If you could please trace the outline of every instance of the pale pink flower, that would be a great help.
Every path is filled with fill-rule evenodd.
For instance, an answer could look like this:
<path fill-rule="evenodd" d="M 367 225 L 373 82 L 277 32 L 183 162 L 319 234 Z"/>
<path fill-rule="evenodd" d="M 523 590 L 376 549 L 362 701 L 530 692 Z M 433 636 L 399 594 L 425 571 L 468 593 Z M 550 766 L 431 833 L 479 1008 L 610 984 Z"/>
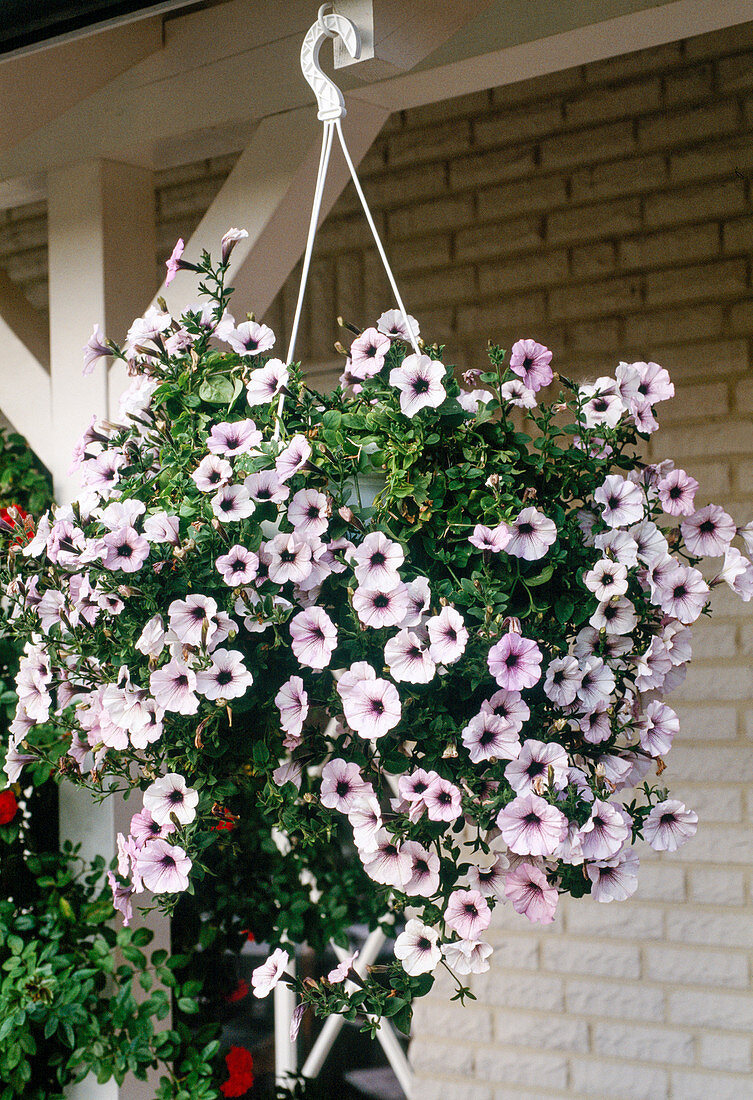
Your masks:
<path fill-rule="evenodd" d="M 453 821 L 462 815 L 461 796 L 461 790 L 454 784 L 439 776 L 435 776 L 423 794 L 422 800 L 426 808 L 428 818 L 433 821 Z"/>
<path fill-rule="evenodd" d="M 541 676 L 541 664 L 543 656 L 536 642 L 512 631 L 503 636 L 489 651 L 487 659 L 489 670 L 499 686 L 509 691 L 517 691 L 531 687 L 538 682 Z"/>
<path fill-rule="evenodd" d="M 406 628 L 413 628 L 422 624 L 425 614 L 430 609 L 431 593 L 428 579 L 424 577 L 418 577 L 412 581 L 408 582 L 405 588 L 408 601 L 408 609 L 405 616 L 400 625 Z"/>
<path fill-rule="evenodd" d="M 451 892 L 444 914 L 444 920 L 447 927 L 458 934 L 463 940 L 476 940 L 480 934 L 488 928 L 491 921 L 491 910 L 484 896 L 477 890 L 460 890 Z"/>
<path fill-rule="evenodd" d="M 458 975 L 478 974 L 487 972 L 490 968 L 489 958 L 493 952 L 493 947 L 488 943 L 483 941 L 462 939 L 448 943 L 443 946 L 443 952 L 447 965 Z"/>
<path fill-rule="evenodd" d="M 525 916 L 532 922 L 546 924 L 553 922 L 558 900 L 558 890 L 549 884 L 545 874 L 536 866 L 524 862 L 519 864 L 506 875 L 505 896 L 510 900 L 515 911 Z"/>
<path fill-rule="evenodd" d="M 320 536 L 326 531 L 328 524 L 328 512 L 329 508 L 327 498 L 323 493 L 313 489 L 304 489 L 297 492 L 293 497 L 288 506 L 287 515 L 288 520 L 297 532 L 305 537 L 314 536 Z"/>
<path fill-rule="evenodd" d="M 107 871 L 107 877 L 108 883 L 111 889 L 113 897 L 113 907 L 122 914 L 124 927 L 128 927 L 133 915 L 133 909 L 131 900 L 134 890 L 132 886 L 126 886 L 118 882 L 117 878 L 112 871 Z"/>
<path fill-rule="evenodd" d="M 418 635 L 408 630 L 402 630 L 386 643 L 384 653 L 385 661 L 389 667 L 392 678 L 397 682 L 420 683 L 427 683 L 434 677 L 436 666 Z"/>
<path fill-rule="evenodd" d="M 160 511 L 145 518 L 143 526 L 145 537 L 151 542 L 157 544 L 168 543 L 172 545 L 178 545 L 180 541 L 179 530 L 179 517 Z"/>
<path fill-rule="evenodd" d="M 558 706 L 565 707 L 573 703 L 581 684 L 582 674 L 577 659 L 571 655 L 560 658 L 554 658 L 548 665 L 544 682 L 543 689 L 548 698 Z"/>
<path fill-rule="evenodd" d="M 463 618 L 457 610 L 450 606 L 445 606 L 439 614 L 428 619 L 426 625 L 430 642 L 429 649 L 430 658 L 437 664 L 449 665 L 458 661 L 465 650 L 468 639 L 468 633 L 465 627 Z"/>
<path fill-rule="evenodd" d="M 399 723 L 401 716 L 401 706 L 398 692 L 394 685 L 385 680 L 376 678 L 372 680 L 365 680 L 354 686 L 343 699 L 343 707 L 346 720 L 351 729 L 366 739 L 375 740 L 383 736 Z"/>
<path fill-rule="evenodd" d="M 612 859 L 588 863 L 585 870 L 592 883 L 591 896 L 598 903 L 609 903 L 616 900 L 623 901 L 634 894 L 638 886 L 638 875 L 639 858 L 631 847 Z"/>
<path fill-rule="evenodd" d="M 285 448 L 280 452 L 275 461 L 275 467 L 280 482 L 286 481 L 302 469 L 308 461 L 312 453 L 311 446 L 306 438 L 299 434 L 293 437 Z"/>
<path fill-rule="evenodd" d="M 693 623 L 701 614 L 709 598 L 709 589 L 700 572 L 696 569 L 684 564 L 679 564 L 663 579 L 658 591 L 660 605 L 665 614 L 670 615 L 685 624 Z"/>
<path fill-rule="evenodd" d="M 505 873 L 510 866 L 508 858 L 499 854 L 492 865 L 486 866 L 471 865 L 467 873 L 468 880 L 472 889 L 478 890 L 485 897 L 503 898 L 504 893 Z"/>
<path fill-rule="evenodd" d="M 596 610 L 589 619 L 589 624 L 598 631 L 604 631 L 609 635 L 623 635 L 631 633 L 637 624 L 637 615 L 633 604 L 623 596 L 611 598 L 599 604 Z"/>
<path fill-rule="evenodd" d="M 463 744 L 466 748 L 473 764 L 492 759 L 515 759 L 520 752 L 521 746 L 517 734 L 511 724 L 505 719 L 491 712 L 482 710 L 463 728 L 461 736 Z"/>
<path fill-rule="evenodd" d="M 168 607 L 169 627 L 179 641 L 186 645 L 203 646 L 211 639 L 216 629 L 215 618 L 218 610 L 216 600 L 198 593 L 188 594 L 185 600 L 174 600 Z"/>
<path fill-rule="evenodd" d="M 544 346 L 531 339 L 523 339 L 514 343 L 511 349 L 509 364 L 511 370 L 520 377 L 527 388 L 535 392 L 548 385 L 552 382 L 553 374 L 551 367 L 552 352 Z"/>
<path fill-rule="evenodd" d="M 132 527 L 127 526 L 105 535 L 103 541 L 106 552 L 103 561 L 104 567 L 113 571 L 120 570 L 127 573 L 132 573 L 141 569 L 148 557 L 151 549 L 149 542 Z"/>
<path fill-rule="evenodd" d="M 253 407 L 271 402 L 278 393 L 289 383 L 289 372 L 287 366 L 279 359 L 275 358 L 269 360 L 264 366 L 251 371 L 246 391 L 248 405 Z"/>
<path fill-rule="evenodd" d="M 333 622 L 322 608 L 314 606 L 298 613 L 289 621 L 293 654 L 301 664 L 311 668 L 320 669 L 327 667 L 337 643 L 337 630 Z"/>
<path fill-rule="evenodd" d="M 280 688 L 275 697 L 275 703 L 280 713 L 281 726 L 286 733 L 294 738 L 299 737 L 309 712 L 308 696 L 302 679 L 298 676 L 291 676 Z"/>
<path fill-rule="evenodd" d="M 441 961 L 442 953 L 437 941 L 439 937 L 438 930 L 426 925 L 416 919 L 409 919 L 406 924 L 405 929 L 396 939 L 394 949 L 395 956 L 401 963 L 405 972 L 411 976 L 432 972 Z"/>
<path fill-rule="evenodd" d="M 428 771 L 418 768 L 409 774 L 400 776 L 398 780 L 398 790 L 401 798 L 408 802 L 414 803 L 423 801 L 426 792 L 434 779 L 439 778 L 437 773 L 433 771 Z"/>
<path fill-rule="evenodd" d="M 173 814 L 178 822 L 184 826 L 194 820 L 199 797 L 198 792 L 188 787 L 183 776 L 176 773 L 168 773 L 152 783 L 144 793 L 143 800 L 144 808 L 159 826 L 171 820 Z"/>
<path fill-rule="evenodd" d="M 648 705 L 644 714 L 638 722 L 638 729 L 641 746 L 653 757 L 661 757 L 670 750 L 674 736 L 679 732 L 679 719 L 675 711 L 659 700 L 653 700 Z"/>
<path fill-rule="evenodd" d="M 436 852 L 425 848 L 416 841 L 406 841 L 402 847 L 402 852 L 410 857 L 412 864 L 412 874 L 410 879 L 403 888 L 403 892 L 410 896 L 418 896 L 430 898 L 436 894 L 440 886 L 440 861 Z"/>
<path fill-rule="evenodd" d="M 227 343 L 241 356 L 256 356 L 270 349 L 275 344 L 275 335 L 268 326 L 252 321 L 241 322 L 236 328 L 225 332 L 221 337 Z"/>
<path fill-rule="evenodd" d="M 176 831 L 176 826 L 169 818 L 161 823 L 157 823 L 146 808 L 132 816 L 129 832 L 134 841 L 137 848 L 143 847 L 147 842 L 159 838 L 164 838 Z"/>
<path fill-rule="evenodd" d="M 576 696 L 576 702 L 579 709 L 583 711 L 589 712 L 597 708 L 603 702 L 607 701 L 615 689 L 615 679 L 614 674 L 601 658 L 594 656 L 586 660 L 581 667 L 582 674 L 581 683 Z"/>
<path fill-rule="evenodd" d="M 255 505 L 251 500 L 247 489 L 242 485 L 224 485 L 211 501 L 212 509 L 216 517 L 223 522 L 237 522 L 250 516 L 255 511 Z"/>
<path fill-rule="evenodd" d="M 507 547 L 512 535 L 510 528 L 503 522 L 493 528 L 478 524 L 474 528 L 473 532 L 468 539 L 471 544 L 479 549 L 495 553 L 499 553 Z"/>
<path fill-rule="evenodd" d="M 694 510 L 694 498 L 699 486 L 698 482 L 681 469 L 673 469 L 660 479 L 657 486 L 658 496 L 665 513 L 673 515 L 691 516 Z"/>
<path fill-rule="evenodd" d="M 251 474 L 245 479 L 244 485 L 253 501 L 260 503 L 268 502 L 280 503 L 289 498 L 290 488 L 280 481 L 276 470 L 271 469 L 256 472 Z"/>
<path fill-rule="evenodd" d="M 200 491 L 204 493 L 212 492 L 224 485 L 229 481 L 232 475 L 232 468 L 229 462 L 215 454 L 205 456 L 191 476 Z"/>
<path fill-rule="evenodd" d="M 269 556 L 268 567 L 269 579 L 280 586 L 290 581 L 299 584 L 308 577 L 312 569 L 312 544 L 294 531 L 293 533 L 280 533 L 264 546 Z"/>
<path fill-rule="evenodd" d="M 383 830 L 377 838 L 376 847 L 372 850 L 360 853 L 365 871 L 373 881 L 402 890 L 412 877 L 412 861 L 408 853 L 403 853 L 400 847 L 392 835 Z"/>
<path fill-rule="evenodd" d="M 326 980 L 331 984 L 339 984 L 346 980 L 351 969 L 359 956 L 359 951 L 358 950 L 348 955 L 338 963 L 336 967 L 328 974 Z"/>
<path fill-rule="evenodd" d="M 643 833 L 645 838 L 655 851 L 674 851 L 696 833 L 698 818 L 696 813 L 688 810 L 682 802 L 671 798 L 654 806 L 644 822 Z"/>
<path fill-rule="evenodd" d="M 196 675 L 184 662 L 174 659 L 150 675 L 150 690 L 157 704 L 166 711 L 187 715 L 195 714 L 199 706 L 199 700 L 195 693 L 197 684 Z"/>
<path fill-rule="evenodd" d="M 508 554 L 530 561 L 542 559 L 558 537 L 555 523 L 532 506 L 522 510 L 517 517 L 510 525 L 510 538 L 505 549 Z"/>
<path fill-rule="evenodd" d="M 420 330 L 417 320 L 409 314 L 404 318 L 402 312 L 397 309 L 390 309 L 382 313 L 377 322 L 377 328 L 379 332 L 393 339 L 400 339 L 406 342 L 410 342 L 412 332 L 414 340 L 418 338 Z"/>
<path fill-rule="evenodd" d="M 496 823 L 501 832 L 504 841 L 512 852 L 521 855 L 547 856 L 553 853 L 567 833 L 567 819 L 562 812 L 531 791 L 525 795 L 519 795 L 498 813 Z"/>
<path fill-rule="evenodd" d="M 215 563 L 216 568 L 222 577 L 224 583 L 231 587 L 247 584 L 254 580 L 257 574 L 259 565 L 259 556 L 240 545 L 235 545 L 225 554 L 220 556 Z"/>
<path fill-rule="evenodd" d="M 99 325 L 95 324 L 91 335 L 83 349 L 84 363 L 82 374 L 85 376 L 92 374 L 99 359 L 112 355 L 112 351 Z"/>
<path fill-rule="evenodd" d="M 504 774 L 513 789 L 518 795 L 530 792 L 538 793 L 548 788 L 550 784 L 557 789 L 562 789 L 567 785 L 569 763 L 567 754 L 562 746 L 555 742 L 544 743 L 534 739 L 528 739 L 523 744 L 518 756 L 507 765 Z"/>
<path fill-rule="evenodd" d="M 733 520 L 720 506 L 711 504 L 696 512 L 681 524 L 681 533 L 688 552 L 697 557 L 717 557 L 724 556 L 736 533 L 736 526 Z"/>
<path fill-rule="evenodd" d="M 320 793 L 321 802 L 326 808 L 333 809 L 348 815 L 358 800 L 373 794 L 370 784 L 365 781 L 357 764 L 337 758 L 327 762 L 322 770 L 322 779 Z"/>
<path fill-rule="evenodd" d="M 629 529 L 629 533 L 636 543 L 637 547 L 637 557 L 650 568 L 656 562 L 666 559 L 669 554 L 669 546 L 667 540 L 656 525 L 649 520 L 645 520 Z"/>
<path fill-rule="evenodd" d="M 288 953 L 281 948 L 277 948 L 262 965 L 254 969 L 251 978 L 254 996 L 261 999 L 266 997 L 277 985 L 285 972 L 289 959 Z"/>
<path fill-rule="evenodd" d="M 594 500 L 601 505 L 604 522 L 611 528 L 627 527 L 640 521 L 644 515 L 644 495 L 640 487 L 616 474 L 606 476 L 604 483 L 594 491 Z"/>
<path fill-rule="evenodd" d="M 374 852 L 378 846 L 378 840 L 383 824 L 380 805 L 369 784 L 367 784 L 368 793 L 355 798 L 351 805 L 347 815 L 350 824 L 353 829 L 353 840 L 360 852 Z"/>
<path fill-rule="evenodd" d="M 461 391 L 457 398 L 458 403 L 464 411 L 470 415 L 476 415 L 480 405 L 488 403 L 492 400 L 493 396 L 488 390 L 479 389 L 475 389 L 469 392 L 465 391 Z"/>
<path fill-rule="evenodd" d="M 725 554 L 723 565 L 715 580 L 727 583 L 731 590 L 745 602 L 749 602 L 753 595 L 753 563 L 745 557 L 734 547 L 730 547 Z"/>
<path fill-rule="evenodd" d="M 359 587 L 353 595 L 353 607 L 360 620 L 364 625 L 377 629 L 388 627 L 399 626 L 404 619 L 409 606 L 405 584 L 400 583 L 386 591 L 382 588 L 371 588 Z"/>
<path fill-rule="evenodd" d="M 582 414 L 586 428 L 591 429 L 604 425 L 608 428 L 615 428 L 626 410 L 626 406 L 621 396 L 615 390 L 615 384 L 613 380 L 608 378 L 600 378 L 594 383 L 581 386 L 579 390 L 579 396 L 582 402 Z"/>
<path fill-rule="evenodd" d="M 401 409 L 403 414 L 411 418 L 424 407 L 436 408 L 444 401 L 446 394 L 442 381 L 446 373 L 445 367 L 439 362 L 424 354 L 410 354 L 404 358 L 400 366 L 390 370 L 389 383 L 399 389 Z"/>
<path fill-rule="evenodd" d="M 253 677 L 244 665 L 241 653 L 218 648 L 212 652 L 212 663 L 208 669 L 201 670 L 196 673 L 197 683 L 197 691 L 210 701 L 227 700 L 242 697 L 253 683 Z"/>
<path fill-rule="evenodd" d="M 363 541 L 352 553 L 353 560 L 356 562 L 355 575 L 359 585 L 367 589 L 375 588 L 387 592 L 400 584 L 399 570 L 404 561 L 404 551 L 400 544 L 390 539 L 379 530 L 368 534 Z"/>
<path fill-rule="evenodd" d="M 610 718 L 607 712 L 607 700 L 601 700 L 594 709 L 578 720 L 578 726 L 585 740 L 590 744 L 599 744 L 611 737 L 612 731 Z"/>
<path fill-rule="evenodd" d="M 384 365 L 385 357 L 391 346 L 391 341 L 388 336 L 382 334 L 375 328 L 368 328 L 352 342 L 350 352 L 350 373 L 359 380 L 370 378 L 378 374 Z"/>
<path fill-rule="evenodd" d="M 137 852 L 135 869 L 146 888 L 156 894 L 181 892 L 187 890 L 192 862 L 183 848 L 177 845 L 171 845 L 163 839 L 156 839 L 147 844 Z"/>
<path fill-rule="evenodd" d="M 614 596 L 624 595 L 628 588 L 627 567 L 609 559 L 605 558 L 597 562 L 593 568 L 584 574 L 583 581 L 587 589 L 595 595 L 596 599 L 600 602 L 607 600 Z"/>
<path fill-rule="evenodd" d="M 630 829 L 623 815 L 608 803 L 596 798 L 593 804 L 591 815 L 579 831 L 580 846 L 585 860 L 599 860 L 610 859 L 617 855 L 630 835 Z"/>
<path fill-rule="evenodd" d="M 248 230 L 231 227 L 223 236 L 220 243 L 221 247 L 221 263 L 226 264 L 235 246 L 240 240 L 248 238 Z"/>
<path fill-rule="evenodd" d="M 642 405 L 651 406 L 674 397 L 675 388 L 666 369 L 653 362 L 637 362 L 630 365 L 640 374 L 640 381 L 638 387 L 638 399 Z"/>
<path fill-rule="evenodd" d="M 499 388 L 499 395 L 502 400 L 513 406 L 528 409 L 536 407 L 537 403 L 534 390 L 527 387 L 521 379 L 516 378 L 503 383 Z"/>
<path fill-rule="evenodd" d="M 523 700 L 519 691 L 513 691 L 505 689 L 500 689 L 492 695 L 490 699 L 483 702 L 481 706 L 481 711 L 487 711 L 505 719 L 514 733 L 519 734 L 530 715 L 530 709 Z"/>
<path fill-rule="evenodd" d="M 596 535 L 594 539 L 594 546 L 604 553 L 609 553 L 615 561 L 629 568 L 637 566 L 638 562 L 638 546 L 634 538 L 627 532 L 617 529 L 610 529 Z"/>
<path fill-rule="evenodd" d="M 207 449 L 213 454 L 223 456 L 234 456 L 252 453 L 258 446 L 262 439 L 262 435 L 252 419 L 232 422 L 224 422 L 214 425 L 206 441 Z"/>
<path fill-rule="evenodd" d="M 165 286 L 169 286 L 175 276 L 182 266 L 180 262 L 182 256 L 185 248 L 185 243 L 183 239 L 179 238 L 176 243 L 170 256 L 166 262 L 167 273 L 165 279 Z"/>

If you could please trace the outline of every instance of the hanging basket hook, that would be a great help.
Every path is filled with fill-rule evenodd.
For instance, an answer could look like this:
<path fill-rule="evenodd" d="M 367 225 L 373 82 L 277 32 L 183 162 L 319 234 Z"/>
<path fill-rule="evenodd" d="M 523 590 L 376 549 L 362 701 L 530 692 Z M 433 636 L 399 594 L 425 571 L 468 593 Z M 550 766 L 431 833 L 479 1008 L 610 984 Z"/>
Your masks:
<path fill-rule="evenodd" d="M 318 117 L 320 121 L 333 120 L 344 116 L 346 112 L 343 94 L 330 77 L 324 73 L 319 63 L 319 55 L 322 44 L 328 38 L 341 37 L 349 54 L 356 60 L 360 57 L 361 45 L 359 32 L 355 24 L 344 16 L 329 11 L 330 5 L 325 3 L 319 10 L 317 22 L 313 24 L 305 36 L 301 50 L 301 67 L 304 76 L 314 92 L 318 105 Z"/>

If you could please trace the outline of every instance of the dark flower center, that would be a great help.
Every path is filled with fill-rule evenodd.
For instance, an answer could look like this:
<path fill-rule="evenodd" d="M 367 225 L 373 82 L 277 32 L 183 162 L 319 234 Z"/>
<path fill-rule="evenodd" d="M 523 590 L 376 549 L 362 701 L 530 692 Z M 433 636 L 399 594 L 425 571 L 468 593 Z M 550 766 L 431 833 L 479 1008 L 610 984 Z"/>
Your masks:
<path fill-rule="evenodd" d="M 415 394 L 423 394 L 429 391 L 429 384 L 428 380 L 422 377 L 416 378 L 413 383 L 413 389 Z"/>
<path fill-rule="evenodd" d="M 469 902 L 464 904 L 463 908 L 465 913 L 469 916 L 474 918 L 478 917 L 478 910 L 475 904 Z"/>
<path fill-rule="evenodd" d="M 521 535 L 528 536 L 532 534 L 534 530 L 533 525 L 529 522 L 523 522 L 518 525 L 518 533 Z"/>
<path fill-rule="evenodd" d="M 711 534 L 715 533 L 716 526 L 712 520 L 708 519 L 701 524 L 699 528 L 699 532 L 703 534 Z"/>
<path fill-rule="evenodd" d="M 530 779 L 542 774 L 545 770 L 545 765 L 540 761 L 533 760 L 527 767 L 526 772 Z"/>
<path fill-rule="evenodd" d="M 377 567 L 383 566 L 386 562 L 386 558 L 385 554 L 381 551 L 375 551 L 370 558 L 370 565 Z"/>
<path fill-rule="evenodd" d="M 175 789 L 170 792 L 168 799 L 169 802 L 174 805 L 179 805 L 183 803 L 184 799 L 184 795 L 182 791 Z"/>
<path fill-rule="evenodd" d="M 117 553 L 118 557 L 124 558 L 128 559 L 132 557 L 133 553 L 133 547 L 125 541 L 124 543 L 117 547 Z"/>
<path fill-rule="evenodd" d="M 176 866 L 176 862 L 174 858 L 168 854 L 162 856 L 160 861 L 161 865 L 166 869 L 174 869 Z"/>
<path fill-rule="evenodd" d="M 371 699 L 371 709 L 374 714 L 381 716 L 384 712 L 385 709 L 384 704 L 381 699 Z"/>
<path fill-rule="evenodd" d="M 422 936 L 418 940 L 417 944 L 417 948 L 422 951 L 431 951 L 431 941 L 427 938 Z"/>
<path fill-rule="evenodd" d="M 374 608 L 379 609 L 383 609 L 389 606 L 390 601 L 388 594 L 380 593 L 374 598 L 373 603 Z"/>
<path fill-rule="evenodd" d="M 216 678 L 218 685 L 224 686 L 232 682 L 233 678 L 232 672 L 228 670 L 222 670 L 218 673 Z"/>
<path fill-rule="evenodd" d="M 541 820 L 535 812 L 531 811 L 523 819 L 523 824 L 530 826 L 536 826 L 541 824 Z"/>
<path fill-rule="evenodd" d="M 341 780 L 337 782 L 335 790 L 338 797 L 342 798 L 350 793 L 350 783 L 346 780 Z"/>

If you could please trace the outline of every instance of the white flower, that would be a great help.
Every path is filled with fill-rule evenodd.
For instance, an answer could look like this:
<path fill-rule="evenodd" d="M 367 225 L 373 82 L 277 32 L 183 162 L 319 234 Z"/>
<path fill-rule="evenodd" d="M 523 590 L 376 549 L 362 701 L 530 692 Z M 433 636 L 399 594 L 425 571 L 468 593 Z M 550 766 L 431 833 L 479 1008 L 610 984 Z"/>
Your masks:
<path fill-rule="evenodd" d="M 159 826 L 169 822 L 172 814 L 182 826 L 194 821 L 199 796 L 198 792 L 188 787 L 183 776 L 176 773 L 168 773 L 156 781 L 144 792 L 143 801 L 144 808 Z"/>
<path fill-rule="evenodd" d="M 424 407 L 437 407 L 444 401 L 446 394 L 442 381 L 446 373 L 445 367 L 439 362 L 424 354 L 411 354 L 404 358 L 400 367 L 391 369 L 389 380 L 391 385 L 399 389 L 401 409 L 405 415 L 411 418 Z"/>
<path fill-rule="evenodd" d="M 289 960 L 288 954 L 282 949 L 278 947 L 269 957 L 264 964 L 256 968 L 252 973 L 251 981 L 254 994 L 258 998 L 265 998 L 276 986 L 284 973 Z"/>
<path fill-rule="evenodd" d="M 404 932 L 399 935 L 395 941 L 394 954 L 401 962 L 406 973 L 413 976 L 433 971 L 441 960 L 442 953 L 438 944 L 439 934 L 438 930 L 423 924 L 420 920 L 412 919 L 406 923 Z"/>

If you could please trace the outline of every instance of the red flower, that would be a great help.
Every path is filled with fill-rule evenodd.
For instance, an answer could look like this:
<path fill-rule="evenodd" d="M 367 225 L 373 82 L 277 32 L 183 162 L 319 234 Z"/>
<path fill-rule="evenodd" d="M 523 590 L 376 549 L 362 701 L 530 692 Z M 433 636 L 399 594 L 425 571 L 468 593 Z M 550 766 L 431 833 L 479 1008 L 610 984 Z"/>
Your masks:
<path fill-rule="evenodd" d="M 0 792 L 0 826 L 9 823 L 15 816 L 18 809 L 18 805 L 15 794 L 9 789 Z"/>
<path fill-rule="evenodd" d="M 13 540 L 15 544 L 22 544 L 29 541 L 32 537 L 32 533 L 24 530 L 24 522 L 28 517 L 28 513 L 18 505 L 11 505 L 10 508 L 15 512 L 12 517 L 9 508 L 0 508 L 0 517 L 10 528 L 17 529 L 21 535 Z"/>
<path fill-rule="evenodd" d="M 224 996 L 225 1001 L 229 1003 L 234 1003 L 244 999 L 249 994 L 249 983 L 244 979 L 240 979 L 234 990 L 230 993 Z M 236 1048 L 240 1050 L 244 1048 Z"/>
<path fill-rule="evenodd" d="M 238 1046 L 232 1046 L 225 1057 L 227 1068 L 230 1075 L 229 1080 L 220 1086 L 223 1095 L 227 1097 L 236 1097 L 245 1095 L 252 1087 L 254 1082 L 253 1073 L 253 1059 L 251 1053 L 246 1048 Z"/>

